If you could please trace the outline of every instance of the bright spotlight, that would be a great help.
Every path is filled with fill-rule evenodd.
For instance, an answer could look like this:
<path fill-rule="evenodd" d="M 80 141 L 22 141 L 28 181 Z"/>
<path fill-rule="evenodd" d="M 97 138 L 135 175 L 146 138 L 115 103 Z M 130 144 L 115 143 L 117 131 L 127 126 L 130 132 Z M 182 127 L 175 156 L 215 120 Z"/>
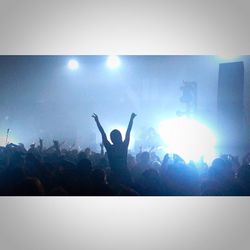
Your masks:
<path fill-rule="evenodd" d="M 117 56 L 109 56 L 107 60 L 107 66 L 112 69 L 118 68 L 121 64 L 120 58 Z"/>
<path fill-rule="evenodd" d="M 187 163 L 191 160 L 195 161 L 199 161 L 203 157 L 206 162 L 209 163 L 216 157 L 216 152 L 215 148 L 216 144 L 216 137 L 214 133 L 206 126 L 198 121 L 194 119 L 190 118 L 179 117 L 174 119 L 165 120 L 160 123 L 159 129 L 159 133 L 162 139 L 166 145 L 169 153 L 174 153 L 179 154 Z"/>
<path fill-rule="evenodd" d="M 77 60 L 73 59 L 69 60 L 68 64 L 68 68 L 71 70 L 77 70 L 79 68 L 79 64 Z"/>

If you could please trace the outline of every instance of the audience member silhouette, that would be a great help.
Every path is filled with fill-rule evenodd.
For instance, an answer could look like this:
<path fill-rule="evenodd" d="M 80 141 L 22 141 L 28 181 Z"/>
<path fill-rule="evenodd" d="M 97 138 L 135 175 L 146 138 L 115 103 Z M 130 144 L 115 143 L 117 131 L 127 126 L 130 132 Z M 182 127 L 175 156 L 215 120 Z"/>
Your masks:
<path fill-rule="evenodd" d="M 130 119 L 126 133 L 124 142 L 123 140 L 122 142 L 122 136 L 120 131 L 116 129 L 115 129 L 110 133 L 110 137 L 112 144 L 108 141 L 106 134 L 103 128 L 100 123 L 98 116 L 95 114 L 92 116 L 94 119 L 101 134 L 102 138 L 103 145 L 105 146 L 107 152 L 109 163 L 112 172 L 114 184 L 121 183 L 119 184 L 131 185 L 131 179 L 130 174 L 128 170 L 127 163 L 128 148 L 130 140 L 130 134 L 132 129 L 133 123 L 134 118 L 136 117 L 136 113 L 132 113 Z"/>

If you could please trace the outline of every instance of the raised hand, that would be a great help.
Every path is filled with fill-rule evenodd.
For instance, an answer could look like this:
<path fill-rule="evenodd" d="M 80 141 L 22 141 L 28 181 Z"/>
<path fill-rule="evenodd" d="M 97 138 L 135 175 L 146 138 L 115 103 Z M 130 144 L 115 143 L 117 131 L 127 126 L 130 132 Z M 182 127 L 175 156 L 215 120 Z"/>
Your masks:
<path fill-rule="evenodd" d="M 100 132 L 102 136 L 102 141 L 104 145 L 107 145 L 109 143 L 107 139 L 106 134 L 104 130 L 99 121 L 99 119 L 97 115 L 98 114 L 93 113 L 92 117 L 93 117 Z"/>
<path fill-rule="evenodd" d="M 131 114 L 131 119 L 134 119 L 137 115 L 134 113 Z"/>
<path fill-rule="evenodd" d="M 134 113 L 132 113 L 130 119 L 126 133 L 124 142 L 128 145 L 126 146 L 128 146 L 130 138 L 130 133 L 133 125 L 133 121 L 136 116 L 136 114 Z"/>
<path fill-rule="evenodd" d="M 58 140 L 53 140 L 53 143 L 56 148 L 57 146 L 58 148 L 59 144 Z"/>
<path fill-rule="evenodd" d="M 94 112 L 92 116 L 96 122 L 100 120 L 99 119 L 98 117 Z"/>
<path fill-rule="evenodd" d="M 62 145 L 60 145 L 58 140 L 53 140 L 53 142 L 54 146 L 53 146 L 57 153 L 60 153 L 60 146 Z"/>

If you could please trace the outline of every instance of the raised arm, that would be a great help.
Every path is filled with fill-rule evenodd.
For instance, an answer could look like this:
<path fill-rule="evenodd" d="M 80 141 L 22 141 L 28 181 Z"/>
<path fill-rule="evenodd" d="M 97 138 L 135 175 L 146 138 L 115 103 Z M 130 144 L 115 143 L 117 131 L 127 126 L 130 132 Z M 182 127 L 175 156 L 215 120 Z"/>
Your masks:
<path fill-rule="evenodd" d="M 56 140 L 53 140 L 54 147 L 56 151 L 56 152 L 59 156 L 61 154 L 60 147 L 62 144 L 63 143 L 59 144 L 60 143 Z"/>
<path fill-rule="evenodd" d="M 125 138 L 125 142 L 128 146 L 130 139 L 130 134 L 132 129 L 133 123 L 133 121 L 136 116 L 136 114 L 134 113 L 132 113 L 130 119 L 126 133 Z"/>
<path fill-rule="evenodd" d="M 105 132 L 99 121 L 99 120 L 98 116 L 94 113 L 92 116 L 94 119 L 101 134 L 103 143 L 105 146 L 109 143 L 107 139 L 106 133 Z"/>
<path fill-rule="evenodd" d="M 43 139 L 39 138 L 39 148 L 38 146 L 39 153 L 42 153 L 43 149 Z"/>

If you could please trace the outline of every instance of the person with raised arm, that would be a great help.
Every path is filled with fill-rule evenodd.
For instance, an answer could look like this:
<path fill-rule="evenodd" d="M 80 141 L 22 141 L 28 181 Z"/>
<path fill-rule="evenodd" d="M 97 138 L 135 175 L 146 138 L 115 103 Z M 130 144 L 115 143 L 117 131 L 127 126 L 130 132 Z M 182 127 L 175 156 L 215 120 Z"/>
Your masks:
<path fill-rule="evenodd" d="M 127 160 L 128 148 L 130 139 L 130 135 L 132 128 L 133 125 L 133 121 L 137 114 L 133 113 L 132 112 L 126 133 L 124 142 L 122 139 L 122 136 L 120 131 L 116 129 L 112 130 L 110 134 L 111 144 L 108 140 L 105 132 L 103 128 L 100 123 L 98 116 L 94 113 L 92 116 L 94 119 L 101 134 L 102 138 L 102 142 L 106 149 L 111 170 L 115 179 L 122 184 L 126 185 L 130 185 L 131 184 L 131 180 L 129 172 L 127 166 Z"/>

